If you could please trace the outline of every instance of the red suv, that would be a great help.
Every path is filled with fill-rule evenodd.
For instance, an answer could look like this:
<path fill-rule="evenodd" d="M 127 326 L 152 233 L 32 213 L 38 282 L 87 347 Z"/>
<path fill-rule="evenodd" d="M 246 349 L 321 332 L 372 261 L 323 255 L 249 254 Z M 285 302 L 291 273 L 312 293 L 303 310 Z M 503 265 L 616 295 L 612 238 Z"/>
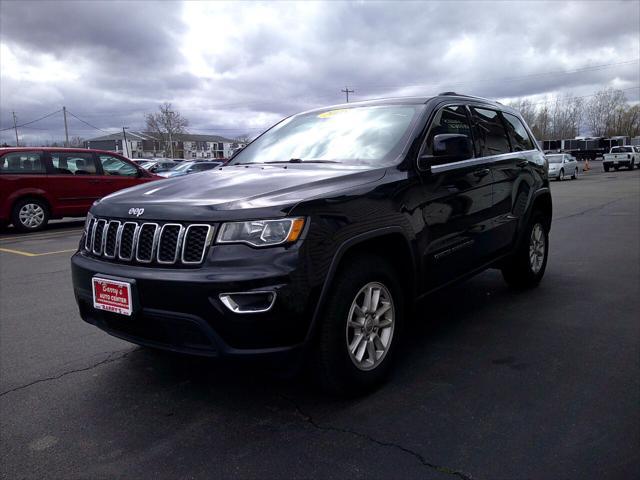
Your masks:
<path fill-rule="evenodd" d="M 49 219 L 85 215 L 94 201 L 117 190 L 162 178 L 146 171 L 127 159 L 113 152 L 97 150 L 66 148 L 24 148 L 0 148 L 0 223 L 12 223 L 19 231 L 36 231 L 45 227 Z"/>

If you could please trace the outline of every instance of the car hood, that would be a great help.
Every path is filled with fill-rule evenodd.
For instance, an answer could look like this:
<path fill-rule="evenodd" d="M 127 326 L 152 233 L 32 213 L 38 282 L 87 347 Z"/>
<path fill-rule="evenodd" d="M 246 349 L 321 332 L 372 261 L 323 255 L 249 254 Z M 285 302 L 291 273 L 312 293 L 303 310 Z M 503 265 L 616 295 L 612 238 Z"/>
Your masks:
<path fill-rule="evenodd" d="M 130 218 L 129 210 L 133 208 L 144 209 L 144 213 L 139 217 L 146 219 L 182 221 L 211 221 L 286 215 L 291 208 L 300 201 L 354 188 L 381 179 L 387 169 L 329 164 L 291 164 L 287 165 L 236 165 L 140 185 L 111 194 L 95 204 L 91 211 L 95 215 L 122 218 Z"/>

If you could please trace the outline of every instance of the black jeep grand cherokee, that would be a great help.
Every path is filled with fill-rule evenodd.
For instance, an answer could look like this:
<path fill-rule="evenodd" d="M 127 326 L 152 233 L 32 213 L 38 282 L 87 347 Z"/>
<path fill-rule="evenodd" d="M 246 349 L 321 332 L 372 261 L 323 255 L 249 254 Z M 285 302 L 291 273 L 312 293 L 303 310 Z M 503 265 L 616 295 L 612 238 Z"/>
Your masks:
<path fill-rule="evenodd" d="M 546 161 L 520 115 L 506 106 L 480 98 L 447 93 L 431 98 L 404 98 L 354 103 L 310 111 L 287 118 L 253 141 L 224 167 L 194 175 L 142 185 L 110 195 L 93 205 L 79 249 L 72 259 L 74 289 L 82 318 L 115 336 L 147 346 L 198 355 L 221 356 L 271 355 L 310 351 L 319 380 L 331 390 L 353 392 L 378 384 L 388 372 L 413 302 L 434 290 L 490 267 L 501 268 L 507 283 L 521 288 L 536 286 L 545 272 L 552 210 Z"/>

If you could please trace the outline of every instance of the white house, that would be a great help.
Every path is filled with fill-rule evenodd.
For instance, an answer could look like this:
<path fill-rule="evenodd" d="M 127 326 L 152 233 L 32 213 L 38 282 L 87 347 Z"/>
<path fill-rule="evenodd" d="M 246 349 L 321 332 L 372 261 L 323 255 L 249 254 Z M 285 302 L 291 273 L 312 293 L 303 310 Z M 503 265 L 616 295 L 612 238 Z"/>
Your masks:
<path fill-rule="evenodd" d="M 116 133 L 90 139 L 85 142 L 85 147 L 114 151 L 130 158 L 141 158 L 168 157 L 190 159 L 229 159 L 236 149 L 244 147 L 246 143 L 239 143 L 234 140 L 215 135 L 177 134 L 172 138 L 173 148 L 173 155 L 168 145 L 164 145 L 154 134 L 146 132 L 126 131 L 126 143 L 123 133 Z"/>

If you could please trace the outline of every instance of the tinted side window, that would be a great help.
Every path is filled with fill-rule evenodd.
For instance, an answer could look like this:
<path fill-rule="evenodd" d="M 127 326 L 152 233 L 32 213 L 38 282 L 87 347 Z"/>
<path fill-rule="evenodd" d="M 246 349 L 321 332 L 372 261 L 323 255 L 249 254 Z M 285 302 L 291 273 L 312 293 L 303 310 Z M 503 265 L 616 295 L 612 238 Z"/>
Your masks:
<path fill-rule="evenodd" d="M 39 152 L 15 152 L 13 153 L 9 153 L 0 158 L 0 173 L 5 174 L 42 174 L 46 173 L 45 167 L 42 158 L 42 154 Z"/>
<path fill-rule="evenodd" d="M 96 175 L 96 167 L 95 160 L 92 154 L 88 153 L 62 152 L 52 152 L 50 155 L 55 174 L 74 175 Z"/>
<path fill-rule="evenodd" d="M 130 176 L 137 176 L 138 172 L 136 168 L 132 165 L 119 158 L 113 156 L 107 155 L 98 155 L 105 175 Z"/>
<path fill-rule="evenodd" d="M 436 135 L 443 134 L 463 134 L 471 137 L 471 130 L 466 112 L 465 106 L 450 106 L 442 109 L 437 113 L 429 130 L 422 152 L 422 154 L 433 154 L 433 140 Z"/>
<path fill-rule="evenodd" d="M 503 124 L 497 112 L 495 111 L 481 108 L 471 107 L 472 117 L 474 127 L 476 150 L 478 156 L 487 156 L 503 154 L 511 151 L 508 137 Z"/>
<path fill-rule="evenodd" d="M 514 152 L 515 151 L 524 151 L 534 149 L 533 144 L 525 128 L 520 119 L 513 115 L 507 113 L 503 113 L 504 118 L 506 121 L 506 125 Z"/>

